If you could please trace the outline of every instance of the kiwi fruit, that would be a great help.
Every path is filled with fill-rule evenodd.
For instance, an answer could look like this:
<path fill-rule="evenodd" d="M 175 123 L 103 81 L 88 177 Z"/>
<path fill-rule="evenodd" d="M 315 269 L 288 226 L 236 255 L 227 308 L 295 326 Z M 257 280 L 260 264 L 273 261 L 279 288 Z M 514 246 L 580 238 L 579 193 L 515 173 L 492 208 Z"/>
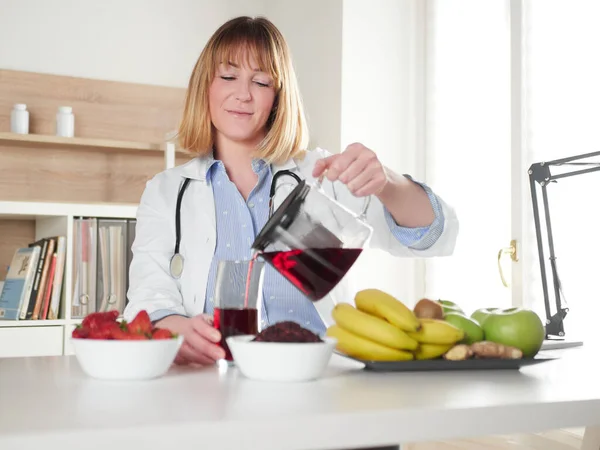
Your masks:
<path fill-rule="evenodd" d="M 444 314 L 443 307 L 435 301 L 425 298 L 423 298 L 417 302 L 413 309 L 414 314 L 417 318 L 421 318 L 444 319 Z"/>

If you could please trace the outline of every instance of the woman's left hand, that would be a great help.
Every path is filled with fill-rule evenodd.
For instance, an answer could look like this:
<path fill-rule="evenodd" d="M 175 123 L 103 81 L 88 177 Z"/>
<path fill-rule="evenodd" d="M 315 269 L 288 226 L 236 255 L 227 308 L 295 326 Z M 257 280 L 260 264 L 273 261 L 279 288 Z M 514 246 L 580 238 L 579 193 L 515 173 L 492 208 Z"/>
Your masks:
<path fill-rule="evenodd" d="M 378 159 L 376 153 L 359 143 L 355 143 L 348 146 L 342 153 L 329 156 L 318 161 L 315 165 L 313 171 L 313 176 L 316 178 L 320 177 L 326 170 L 325 177 L 332 182 L 338 180 L 345 184 L 354 195 L 358 197 L 373 195 L 379 195 L 386 186 L 389 180 L 384 167 Z"/>

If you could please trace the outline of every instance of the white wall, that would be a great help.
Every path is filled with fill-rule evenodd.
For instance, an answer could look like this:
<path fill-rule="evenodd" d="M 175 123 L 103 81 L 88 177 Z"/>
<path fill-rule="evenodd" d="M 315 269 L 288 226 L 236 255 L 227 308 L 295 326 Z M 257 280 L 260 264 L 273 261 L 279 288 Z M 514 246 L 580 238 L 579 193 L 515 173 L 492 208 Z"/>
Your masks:
<path fill-rule="evenodd" d="M 235 15 L 264 13 L 264 0 L 221 0 L 217 1 L 197 0 L 51 0 L 0 0 L 0 68 L 120 81 L 180 87 L 185 87 L 192 68 L 206 40 L 221 23 Z"/>
<path fill-rule="evenodd" d="M 421 172 L 414 155 L 418 150 L 415 103 L 418 99 L 414 91 L 419 88 L 415 75 L 420 68 L 416 64 L 418 57 L 415 53 L 415 35 L 414 22 L 419 0 L 381 0 L 370 2 L 359 0 L 344 0 L 343 8 L 341 142 L 343 147 L 353 142 L 360 142 L 374 150 L 385 165 L 399 173 L 408 173 L 418 178 Z M 361 271 L 357 277 L 357 288 L 378 287 L 392 293 L 409 304 L 417 301 L 417 266 L 414 260 L 392 257 L 383 251 L 372 250 L 363 254 L 355 270 Z"/>
<path fill-rule="evenodd" d="M 319 146 L 336 153 L 342 150 L 340 139 L 341 113 L 342 28 L 342 0 L 306 0 L 302 1 L 282 0 L 269 0 L 266 9 L 268 16 L 281 29 L 291 49 L 307 113 L 311 137 L 311 147 Z"/>

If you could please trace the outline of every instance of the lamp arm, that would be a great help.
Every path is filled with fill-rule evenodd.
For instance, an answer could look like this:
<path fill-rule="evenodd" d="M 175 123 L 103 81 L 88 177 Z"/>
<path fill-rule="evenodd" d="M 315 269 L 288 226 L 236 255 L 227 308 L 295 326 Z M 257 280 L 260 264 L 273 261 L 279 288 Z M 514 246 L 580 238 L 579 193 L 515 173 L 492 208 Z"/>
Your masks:
<path fill-rule="evenodd" d="M 546 317 L 546 339 L 557 338 L 564 339 L 564 320 L 569 310 L 561 301 L 561 297 L 564 297 L 556 263 L 556 256 L 554 250 L 554 243 L 552 231 L 547 190 L 548 184 L 559 179 L 593 172 L 600 171 L 600 163 L 594 162 L 588 162 L 578 163 L 573 161 L 600 156 L 600 151 L 550 161 L 532 164 L 528 171 L 530 182 L 530 187 L 535 226 L 542 285 Z M 538 201 L 536 187 L 536 183 L 541 186 L 542 198 L 548 243 L 550 265 L 552 273 L 556 310 L 553 315 L 550 305 L 543 244 Z M 550 172 L 550 167 L 567 166 L 592 166 L 585 169 L 580 169 L 555 175 Z"/>

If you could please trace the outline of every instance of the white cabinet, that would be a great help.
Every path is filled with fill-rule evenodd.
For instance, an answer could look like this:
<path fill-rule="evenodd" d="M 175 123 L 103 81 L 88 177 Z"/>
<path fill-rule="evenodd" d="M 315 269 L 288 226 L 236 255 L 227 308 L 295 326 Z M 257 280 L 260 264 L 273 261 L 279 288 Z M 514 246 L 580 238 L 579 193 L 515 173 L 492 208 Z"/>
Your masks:
<path fill-rule="evenodd" d="M 63 345 L 65 329 L 61 324 L 54 326 L 9 326 L 0 327 L 0 357 L 50 356 L 63 354 Z"/>
<path fill-rule="evenodd" d="M 65 268 L 61 302 L 58 320 L 34 320 L 12 321 L 0 320 L 0 357 L 57 355 L 72 354 L 69 338 L 74 327 L 81 319 L 71 317 L 71 311 L 73 288 L 73 268 L 74 252 L 73 247 L 74 219 L 78 217 L 87 217 L 125 219 L 135 219 L 137 205 L 129 204 L 89 204 L 0 201 L 0 227 L 4 232 L 0 238 L 0 256 L 3 251 L 5 263 L 17 248 L 42 238 L 60 235 L 67 237 Z M 4 267 L 0 269 L 4 272 Z"/>

